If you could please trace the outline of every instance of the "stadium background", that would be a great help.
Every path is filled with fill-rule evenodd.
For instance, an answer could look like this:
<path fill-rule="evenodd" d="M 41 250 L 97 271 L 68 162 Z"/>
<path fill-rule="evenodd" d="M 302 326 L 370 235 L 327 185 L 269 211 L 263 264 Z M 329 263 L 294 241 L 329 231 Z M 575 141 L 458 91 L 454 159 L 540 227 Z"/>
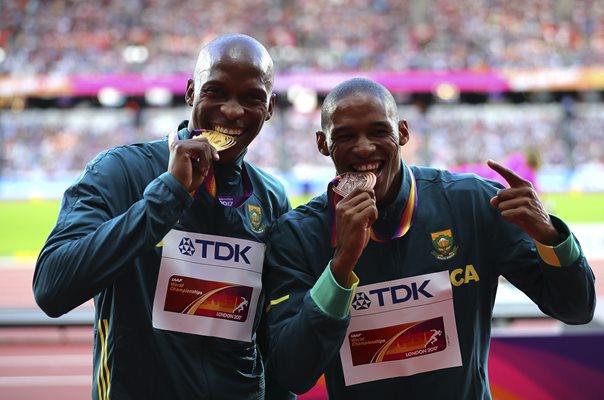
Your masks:
<path fill-rule="evenodd" d="M 402 151 L 408 163 L 483 173 L 486 158 L 501 160 L 525 171 L 545 198 L 551 211 L 566 219 L 576 231 L 600 280 L 604 278 L 604 178 L 604 2 L 593 0 L 461 0 L 454 2 L 439 0 L 300 0 L 200 1 L 148 0 L 112 1 L 10 0 L 0 3 L 0 267 L 0 398 L 35 398 L 35 392 L 88 397 L 90 380 L 90 302 L 57 321 L 49 321 L 35 309 L 30 286 L 35 256 L 55 220 L 61 194 L 92 157 L 107 147 L 162 137 L 190 113 L 182 98 L 198 47 L 221 33 L 246 32 L 266 45 L 276 62 L 276 113 L 250 148 L 247 158 L 283 179 L 295 205 L 322 191 L 334 174 L 329 159 L 319 155 L 314 142 L 321 100 L 330 88 L 348 77 L 367 76 L 385 85 L 395 94 L 402 117 L 410 121 L 411 141 Z M 490 372 L 495 398 L 589 398 L 592 389 L 601 395 L 604 375 L 603 333 L 604 317 L 599 307 L 593 324 L 574 329 L 546 318 L 521 295 L 503 281 L 497 304 Z M 320 384 L 306 398 L 322 398 Z M 553 372 L 565 370 L 566 383 L 559 382 Z M 600 282 L 597 296 L 604 296 Z"/>

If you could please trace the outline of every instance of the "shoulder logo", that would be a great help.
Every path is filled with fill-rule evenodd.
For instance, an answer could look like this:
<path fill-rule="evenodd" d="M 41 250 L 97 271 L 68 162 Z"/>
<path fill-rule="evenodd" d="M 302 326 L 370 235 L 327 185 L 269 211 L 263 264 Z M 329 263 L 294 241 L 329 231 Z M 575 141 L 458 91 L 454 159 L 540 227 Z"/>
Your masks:
<path fill-rule="evenodd" d="M 259 233 L 263 232 L 265 230 L 265 226 L 263 226 L 262 215 L 262 209 L 258 206 L 248 204 L 247 207 L 248 217 L 252 231 Z"/>
<path fill-rule="evenodd" d="M 442 260 L 447 260 L 451 258 L 456 255 L 459 246 L 455 246 L 451 229 L 447 229 L 445 230 L 431 233 L 432 244 L 435 249 L 432 253 L 437 259 Z"/>

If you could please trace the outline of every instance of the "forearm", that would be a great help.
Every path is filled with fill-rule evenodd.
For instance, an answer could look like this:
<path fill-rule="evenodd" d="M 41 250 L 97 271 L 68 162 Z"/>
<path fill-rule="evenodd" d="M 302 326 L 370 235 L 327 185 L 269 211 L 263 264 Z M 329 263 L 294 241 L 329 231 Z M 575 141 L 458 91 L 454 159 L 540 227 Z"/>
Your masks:
<path fill-rule="evenodd" d="M 534 300 L 543 312 L 568 324 L 581 324 L 588 323 L 593 317 L 596 299 L 594 275 L 585 258 L 582 256 L 574 265 L 560 268 L 555 268 L 543 263 L 541 269 L 543 276 L 544 284 L 540 298 Z"/>
<path fill-rule="evenodd" d="M 576 239 L 565 224 L 557 218 L 552 217 L 555 226 L 563 241 L 556 246 L 548 246 L 535 242 L 538 254 L 539 262 L 524 262 L 522 256 L 517 263 L 519 269 L 503 275 L 527 294 L 539 307 L 543 312 L 568 324 L 580 324 L 589 322 L 592 318 L 595 306 L 595 281 L 593 273 Z M 535 253 L 526 256 L 534 259 Z"/>
<path fill-rule="evenodd" d="M 110 285 L 131 260 L 145 251 L 150 251 L 176 223 L 184 206 L 181 199 L 173 194 L 172 182 L 158 179 L 149 185 L 142 199 L 134 204 L 122 214 L 114 218 L 101 222 L 98 217 L 89 211 L 82 211 L 81 216 L 75 210 L 54 230 L 42 251 L 36 265 L 33 284 L 34 296 L 41 309 L 51 316 L 59 316 L 85 302 Z M 183 187 L 184 194 L 188 196 Z"/>
<path fill-rule="evenodd" d="M 339 351 L 344 338 L 349 321 L 349 317 L 338 319 L 327 316 L 317 305 L 307 292 L 301 307 L 295 315 L 279 328 L 272 327 L 271 337 L 269 362 L 279 382 L 293 392 L 299 394 L 310 390 L 332 361 Z"/>
<path fill-rule="evenodd" d="M 287 296 L 271 301 L 275 306 L 275 314 L 268 317 L 278 322 L 272 326 L 280 326 L 272 344 L 273 367 L 283 384 L 296 393 L 302 393 L 310 389 L 332 361 L 341 347 L 349 321 L 349 312 L 350 302 L 358 284 L 358 279 L 354 273 L 349 288 L 340 286 L 330 269 L 331 261 L 312 288 L 305 293 L 306 286 L 299 286 L 297 291 L 292 291 L 293 296 Z M 280 323 L 284 318 L 286 323 Z"/>

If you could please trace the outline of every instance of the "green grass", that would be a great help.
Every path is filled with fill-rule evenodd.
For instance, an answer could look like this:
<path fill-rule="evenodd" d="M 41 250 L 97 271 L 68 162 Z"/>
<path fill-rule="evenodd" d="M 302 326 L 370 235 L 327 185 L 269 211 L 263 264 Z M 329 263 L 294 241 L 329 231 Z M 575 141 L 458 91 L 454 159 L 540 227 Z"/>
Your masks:
<path fill-rule="evenodd" d="M 292 208 L 296 208 L 298 206 L 306 203 L 311 200 L 314 196 L 310 195 L 306 196 L 290 196 L 290 200 Z"/>
<path fill-rule="evenodd" d="M 32 200 L 30 201 L 12 201 L 0 202 L 0 257 L 29 257 L 37 255 L 56 220 L 60 204 L 60 201 Z M 547 194 L 542 196 L 550 213 L 554 214 L 569 223 L 604 223 L 604 193 L 570 193 L 566 194 Z M 292 197 L 291 202 L 293 207 L 303 204 L 309 200 L 311 196 Z"/>
<path fill-rule="evenodd" d="M 37 255 L 47 237 L 55 223 L 60 205 L 60 201 L 34 200 L 27 201 L 6 201 L 0 202 L 0 221 L 2 221 L 0 232 L 0 257 L 7 256 L 11 256 L 16 257 Z"/>
<path fill-rule="evenodd" d="M 572 192 L 566 193 L 547 194 L 542 196 L 547 208 L 550 213 L 555 215 L 570 223 L 604 223 L 604 193 L 587 193 Z"/>

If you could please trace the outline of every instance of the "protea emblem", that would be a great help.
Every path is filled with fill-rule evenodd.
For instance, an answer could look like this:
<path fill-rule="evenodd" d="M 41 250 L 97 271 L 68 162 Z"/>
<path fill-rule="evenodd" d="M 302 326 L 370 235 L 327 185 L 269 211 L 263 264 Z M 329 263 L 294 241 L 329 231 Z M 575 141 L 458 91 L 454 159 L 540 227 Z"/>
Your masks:
<path fill-rule="evenodd" d="M 250 225 L 253 231 L 257 233 L 261 233 L 266 229 L 262 222 L 262 210 L 260 207 L 248 204 L 247 208 L 249 221 L 250 221 Z"/>
<path fill-rule="evenodd" d="M 454 243 L 452 233 L 450 229 L 445 230 L 431 233 L 432 243 L 436 251 L 431 252 L 437 259 L 442 260 L 446 260 L 451 258 L 456 255 L 458 247 Z"/>

